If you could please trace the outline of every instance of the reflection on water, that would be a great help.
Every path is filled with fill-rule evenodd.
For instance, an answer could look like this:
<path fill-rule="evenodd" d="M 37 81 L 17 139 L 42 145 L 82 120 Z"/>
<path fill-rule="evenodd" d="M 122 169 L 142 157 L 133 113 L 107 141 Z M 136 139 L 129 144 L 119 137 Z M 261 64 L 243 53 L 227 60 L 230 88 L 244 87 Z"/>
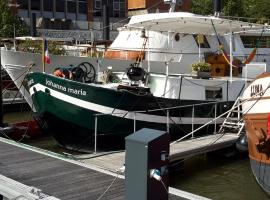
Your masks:
<path fill-rule="evenodd" d="M 206 156 L 199 156 L 186 161 L 184 165 L 185 169 L 180 171 L 170 173 L 170 186 L 189 192 L 213 199 L 218 200 L 266 200 L 270 199 L 261 189 L 256 182 L 251 171 L 248 156 L 246 155 L 240 155 L 228 158 L 215 155 L 210 155 Z M 46 136 L 38 139 L 38 140 L 27 139 L 27 138 L 22 141 L 30 145 L 60 153 L 66 152 L 71 153 L 71 152 L 58 146 L 54 139 L 50 136 Z M 5 122 L 14 123 L 14 122 L 23 121 L 31 119 L 31 115 L 30 112 L 24 112 L 22 113 L 11 113 L 5 114 L 4 118 Z"/>
<path fill-rule="evenodd" d="M 200 156 L 186 162 L 185 165 L 185 170 L 176 173 L 172 173 L 170 181 L 171 186 L 212 199 L 219 200 L 226 200 L 230 199 L 241 200 L 265 200 L 270 199 L 258 185 L 251 171 L 249 160 L 247 155 L 240 155 L 230 158 L 219 157 L 215 155 L 216 156 Z"/>

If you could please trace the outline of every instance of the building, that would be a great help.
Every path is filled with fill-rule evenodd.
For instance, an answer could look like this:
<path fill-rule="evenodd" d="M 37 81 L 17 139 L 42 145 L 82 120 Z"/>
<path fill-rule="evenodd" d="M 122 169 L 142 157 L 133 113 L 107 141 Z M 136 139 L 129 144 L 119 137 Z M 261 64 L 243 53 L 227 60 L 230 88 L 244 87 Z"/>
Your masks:
<path fill-rule="evenodd" d="M 167 12 L 170 6 L 161 0 L 103 0 L 79 0 L 7 0 L 13 13 L 16 14 L 30 26 L 33 12 L 36 16 L 36 25 L 38 32 L 47 37 L 59 37 L 64 38 L 71 37 L 80 40 L 102 40 L 103 22 L 102 15 L 103 3 L 106 2 L 109 8 L 110 24 L 110 31 L 111 29 L 110 38 L 113 40 L 117 35 L 117 28 L 122 26 L 128 22 L 127 16 L 146 13 L 157 12 Z M 178 0 L 176 11 L 190 11 L 191 5 L 191 0 Z"/>
<path fill-rule="evenodd" d="M 128 15 L 144 14 L 148 13 L 163 12 L 168 12 L 170 5 L 169 3 L 165 3 L 165 2 L 169 2 L 169 0 L 159 1 L 161 0 L 128 0 Z M 191 8 L 191 0 L 177 0 L 175 10 L 178 11 L 190 12 Z"/>
<path fill-rule="evenodd" d="M 13 13 L 16 14 L 30 26 L 32 15 L 34 12 L 36 16 L 36 26 L 39 32 L 48 37 L 83 37 L 80 39 L 88 39 L 93 38 L 93 34 L 97 36 L 96 40 L 97 39 L 102 39 L 99 37 L 103 35 L 98 32 L 102 30 L 102 12 L 103 4 L 102 0 L 8 0 L 9 5 Z M 107 4 L 109 8 L 110 21 L 113 23 L 119 21 L 121 21 L 126 18 L 127 9 L 127 5 L 126 0 L 107 0 Z M 111 27 L 112 31 L 116 32 L 116 28 L 124 24 L 117 24 Z M 112 37 L 115 37 L 115 33 L 113 33 Z M 65 33 L 67 29 L 69 33 Z M 91 29 L 91 34 L 88 33 Z"/>

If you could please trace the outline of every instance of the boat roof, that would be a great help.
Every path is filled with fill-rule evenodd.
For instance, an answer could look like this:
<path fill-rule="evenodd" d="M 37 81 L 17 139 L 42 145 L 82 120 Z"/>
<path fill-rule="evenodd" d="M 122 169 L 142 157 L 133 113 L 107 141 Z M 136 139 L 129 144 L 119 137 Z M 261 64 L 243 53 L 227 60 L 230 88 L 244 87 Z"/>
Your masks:
<path fill-rule="evenodd" d="M 244 22 L 235 20 L 227 19 L 211 16 L 206 16 L 194 14 L 186 12 L 173 12 L 169 13 L 155 13 L 139 15 L 133 16 L 130 21 L 125 27 L 128 28 L 143 29 L 147 30 L 173 32 L 183 33 L 190 34 L 195 34 L 214 35 L 215 31 L 213 27 L 213 23 L 218 34 L 227 34 L 231 32 L 229 31 L 236 32 L 243 32 L 249 30 L 261 30 L 266 28 L 266 25 Z"/>

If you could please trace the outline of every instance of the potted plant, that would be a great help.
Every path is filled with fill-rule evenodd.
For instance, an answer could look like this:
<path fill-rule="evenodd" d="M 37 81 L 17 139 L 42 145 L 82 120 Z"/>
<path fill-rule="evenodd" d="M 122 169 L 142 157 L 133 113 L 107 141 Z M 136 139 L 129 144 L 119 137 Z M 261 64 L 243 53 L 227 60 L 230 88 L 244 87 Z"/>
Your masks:
<path fill-rule="evenodd" d="M 200 78 L 207 79 L 211 78 L 211 65 L 209 63 L 201 62 L 196 62 L 198 63 L 194 63 L 191 65 L 193 73 L 194 72 L 196 72 L 197 77 Z"/>

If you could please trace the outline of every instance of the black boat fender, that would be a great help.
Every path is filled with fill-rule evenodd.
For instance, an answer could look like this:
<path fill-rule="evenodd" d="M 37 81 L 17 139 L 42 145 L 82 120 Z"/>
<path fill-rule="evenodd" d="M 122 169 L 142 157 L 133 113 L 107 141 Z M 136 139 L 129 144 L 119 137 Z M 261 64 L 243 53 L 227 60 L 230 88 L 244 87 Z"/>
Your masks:
<path fill-rule="evenodd" d="M 248 140 L 246 134 L 247 133 L 242 133 L 238 139 L 237 139 L 236 143 L 236 147 L 239 151 L 244 152 L 248 151 Z"/>

